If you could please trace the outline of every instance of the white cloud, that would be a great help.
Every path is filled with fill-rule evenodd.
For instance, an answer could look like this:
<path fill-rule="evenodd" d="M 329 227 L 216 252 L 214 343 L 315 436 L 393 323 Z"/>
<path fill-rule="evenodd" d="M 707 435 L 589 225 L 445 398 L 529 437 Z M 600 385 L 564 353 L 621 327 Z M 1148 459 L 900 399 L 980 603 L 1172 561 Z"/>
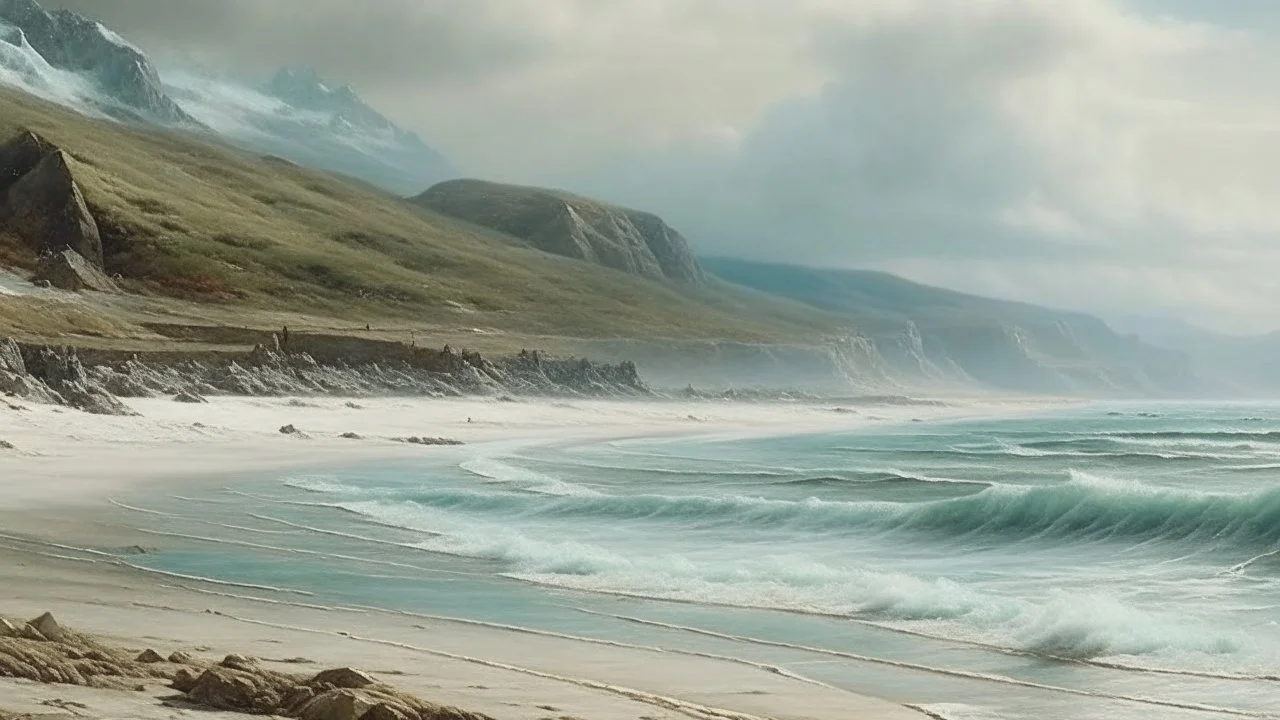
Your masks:
<path fill-rule="evenodd" d="M 584 180 L 621 200 L 644 203 L 666 212 L 711 252 L 832 265 L 888 267 L 964 289 L 1104 311 L 1139 306 L 1148 311 L 1195 309 L 1198 319 L 1223 326 L 1269 328 L 1280 294 L 1268 278 L 1280 273 L 1280 202 L 1280 105 L 1271 89 L 1280 79 L 1280 55 L 1265 38 L 1203 24 L 1142 16 L 1108 0 L 1051 3 L 1014 0 L 896 3 L 894 12 L 851 14 L 818 33 L 815 47 L 832 79 L 819 94 L 778 104 L 733 152 L 708 155 L 684 148 L 657 160 L 636 158 L 624 173 L 615 164 Z"/>

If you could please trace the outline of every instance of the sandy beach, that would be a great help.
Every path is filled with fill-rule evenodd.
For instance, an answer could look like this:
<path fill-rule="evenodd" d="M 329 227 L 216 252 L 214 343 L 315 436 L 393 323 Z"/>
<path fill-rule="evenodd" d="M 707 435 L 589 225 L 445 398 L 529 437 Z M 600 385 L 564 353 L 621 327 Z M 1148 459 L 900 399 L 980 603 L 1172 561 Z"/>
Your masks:
<path fill-rule="evenodd" d="M 851 406 L 793 403 L 538 401 L 375 399 L 218 399 L 203 405 L 152 399 L 132 402 L 138 417 L 108 418 L 45 406 L 0 406 L 0 439 L 13 446 L 0 452 L 0 614 L 22 620 L 50 611 L 64 624 L 132 650 L 184 651 L 213 660 L 232 652 L 257 657 L 276 669 L 297 673 L 344 665 L 360 668 L 424 699 L 512 720 L 555 718 L 921 718 L 916 711 L 739 660 L 433 617 L 318 606 L 306 601 L 262 601 L 230 587 L 144 573 L 80 550 L 157 543 L 99 519 L 98 512 L 121 493 L 167 493 L 223 480 L 231 474 L 280 468 L 305 468 L 370 459 L 411 458 L 442 450 L 400 441 L 407 437 L 450 438 L 470 444 L 510 445 L 663 435 L 797 433 L 891 423 L 1022 413 L 1047 406 L 1027 401 Z M 94 718 L 164 718 L 184 716 L 163 701 L 176 693 L 162 684 L 149 684 L 144 692 L 108 691 L 0 680 L 0 713 L 65 713 Z M 280 433 L 289 424 L 299 432 Z"/>

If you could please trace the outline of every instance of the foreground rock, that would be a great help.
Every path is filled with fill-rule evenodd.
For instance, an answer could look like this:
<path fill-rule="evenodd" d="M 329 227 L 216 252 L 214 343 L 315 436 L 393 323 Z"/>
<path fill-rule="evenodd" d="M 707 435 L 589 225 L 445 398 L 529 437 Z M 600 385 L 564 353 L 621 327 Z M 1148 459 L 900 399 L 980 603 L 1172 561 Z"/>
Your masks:
<path fill-rule="evenodd" d="M 296 718 L 300 720 L 491 720 L 486 716 L 424 701 L 380 682 L 368 673 L 352 668 L 335 668 L 307 677 L 267 670 L 252 659 L 232 654 L 216 664 L 202 662 L 178 652 L 165 659 L 151 648 L 136 656 L 98 642 L 91 637 L 64 628 L 48 613 L 25 624 L 0 618 L 0 677 L 18 678 L 41 683 L 75 685 L 114 690 L 142 690 L 148 682 L 165 681 L 193 705 L 207 709 Z"/>

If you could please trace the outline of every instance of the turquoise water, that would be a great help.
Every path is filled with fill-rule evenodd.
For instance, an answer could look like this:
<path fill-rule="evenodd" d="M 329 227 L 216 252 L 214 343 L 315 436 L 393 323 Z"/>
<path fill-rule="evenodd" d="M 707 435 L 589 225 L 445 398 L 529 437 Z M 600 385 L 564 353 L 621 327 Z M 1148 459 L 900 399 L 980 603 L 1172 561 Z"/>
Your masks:
<path fill-rule="evenodd" d="M 118 514 L 136 527 L 198 539 L 138 559 L 152 569 L 315 594 L 306 601 L 446 615 L 602 639 L 721 654 L 773 665 L 821 682 L 923 706 L 955 720 L 1271 716 L 1280 698 L 1280 405 L 1164 404 L 1090 407 L 1020 419 L 878 426 L 823 435 L 632 440 L 578 445 L 432 449 L 415 462 L 241 479 L 197 497 L 126 499 Z"/>

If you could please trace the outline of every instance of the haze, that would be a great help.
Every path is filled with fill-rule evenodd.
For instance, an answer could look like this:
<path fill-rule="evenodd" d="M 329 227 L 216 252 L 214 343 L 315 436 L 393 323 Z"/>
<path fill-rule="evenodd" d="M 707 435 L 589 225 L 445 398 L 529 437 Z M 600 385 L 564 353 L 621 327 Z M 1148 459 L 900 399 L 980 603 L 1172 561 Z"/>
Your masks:
<path fill-rule="evenodd" d="M 467 174 L 497 180 L 556 185 L 655 210 L 686 233 L 701 253 L 840 267 L 878 268 L 958 289 L 1101 313 L 1179 317 L 1220 330 L 1254 332 L 1276 329 L 1271 310 L 1280 300 L 1280 204 L 1280 104 L 1274 91 L 1280 57 L 1275 6 L 1262 0 L 1220 3 L 1095 0 L 1032 2 L 1001 0 L 731 2 L 727 0 L 372 0 L 361 4 L 331 0 L 167 0 L 64 0 L 50 3 L 97 17 L 168 64 L 190 63 L 262 73 L 284 66 L 310 65 L 337 82 L 347 82 L 392 118 L 417 131 Z"/>

